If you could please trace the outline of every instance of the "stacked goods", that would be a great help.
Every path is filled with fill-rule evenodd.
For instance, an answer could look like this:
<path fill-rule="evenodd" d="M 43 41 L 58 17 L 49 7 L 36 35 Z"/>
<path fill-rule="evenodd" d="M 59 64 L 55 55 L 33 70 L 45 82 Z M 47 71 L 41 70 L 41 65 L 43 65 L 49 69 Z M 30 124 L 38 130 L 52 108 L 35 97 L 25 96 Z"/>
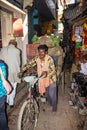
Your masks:
<path fill-rule="evenodd" d="M 64 57 L 64 53 L 62 49 L 59 45 L 60 40 L 52 37 L 55 37 L 53 36 L 43 35 L 45 36 L 40 37 L 37 42 L 37 43 L 42 44 L 46 44 L 48 47 L 48 54 L 54 57 L 57 57 L 58 61 L 55 61 L 57 65 L 57 69 L 56 67 L 57 71 L 57 75 L 59 75 L 62 69 L 63 61 Z"/>
<path fill-rule="evenodd" d="M 49 49 L 48 50 L 48 54 L 54 56 L 59 56 L 60 54 L 60 47 L 57 47 L 57 44 L 55 44 L 50 36 L 46 35 L 43 35 L 45 36 L 41 36 L 38 40 L 37 43 L 42 44 L 46 44 L 47 45 Z"/>
<path fill-rule="evenodd" d="M 37 42 L 38 38 L 37 34 L 36 36 L 35 34 L 32 39 L 32 43 L 35 44 Z"/>

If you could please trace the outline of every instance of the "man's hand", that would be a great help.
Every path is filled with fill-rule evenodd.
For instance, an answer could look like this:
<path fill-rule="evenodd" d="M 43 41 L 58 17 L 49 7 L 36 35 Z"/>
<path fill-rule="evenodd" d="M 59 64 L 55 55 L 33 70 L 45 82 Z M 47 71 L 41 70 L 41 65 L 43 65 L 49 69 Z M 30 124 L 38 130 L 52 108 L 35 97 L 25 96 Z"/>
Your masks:
<path fill-rule="evenodd" d="M 21 71 L 16 75 L 20 78 L 23 76 L 23 72 Z"/>
<path fill-rule="evenodd" d="M 46 78 L 48 73 L 46 72 L 48 71 L 43 71 L 41 75 L 42 76 L 45 78 Z"/>

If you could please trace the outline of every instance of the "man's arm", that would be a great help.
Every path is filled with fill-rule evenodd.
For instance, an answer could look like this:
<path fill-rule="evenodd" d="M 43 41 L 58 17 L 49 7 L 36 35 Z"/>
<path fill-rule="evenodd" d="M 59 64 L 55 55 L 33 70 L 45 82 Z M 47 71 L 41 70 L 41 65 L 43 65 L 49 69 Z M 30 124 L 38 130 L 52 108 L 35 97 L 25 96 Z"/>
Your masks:
<path fill-rule="evenodd" d="M 21 68 L 21 72 L 24 72 L 30 68 L 32 68 L 36 66 L 36 60 L 37 58 L 36 57 L 31 60 Z"/>
<path fill-rule="evenodd" d="M 49 63 L 50 67 L 49 65 L 49 72 L 48 76 L 51 77 L 54 75 L 56 75 L 56 70 L 53 59 L 51 58 L 50 57 Z"/>
<path fill-rule="evenodd" d="M 36 57 L 34 58 L 28 62 L 28 63 L 23 66 L 18 74 L 18 78 L 19 76 L 21 78 L 24 72 L 30 68 L 32 68 L 36 66 Z"/>

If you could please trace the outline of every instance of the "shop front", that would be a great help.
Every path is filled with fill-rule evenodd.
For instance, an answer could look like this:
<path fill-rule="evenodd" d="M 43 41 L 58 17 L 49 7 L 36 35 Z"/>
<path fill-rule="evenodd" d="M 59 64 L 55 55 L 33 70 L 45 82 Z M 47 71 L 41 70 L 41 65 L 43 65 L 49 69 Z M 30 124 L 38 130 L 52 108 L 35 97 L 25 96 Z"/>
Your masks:
<path fill-rule="evenodd" d="M 10 39 L 15 38 L 16 38 L 14 34 L 14 30 L 13 25 L 14 24 L 13 19 L 17 19 L 20 18 L 23 22 L 23 15 L 26 13 L 22 11 L 22 10 L 8 2 L 9 1 L 5 1 L 1 0 L 0 3 L 0 19 L 1 33 L 1 40 L 2 46 L 7 46 Z"/>
<path fill-rule="evenodd" d="M 2 1 L 4 0 L 0 0 L 0 46 L 3 47 L 8 45 L 10 39 L 14 39 L 16 40 L 18 44 L 18 49 L 19 47 L 22 51 L 23 58 L 22 62 L 23 60 L 23 64 L 27 63 L 26 62 L 26 45 L 28 42 L 28 27 L 27 20 L 28 22 L 27 17 L 27 13 L 25 12 L 21 9 L 17 7 L 11 3 L 6 0 Z"/>
<path fill-rule="evenodd" d="M 73 49 L 72 50 L 71 52 L 73 52 L 75 57 L 78 58 L 80 58 L 83 52 L 83 51 L 87 50 L 86 47 L 87 49 L 87 45 L 86 45 L 87 43 L 86 36 L 87 38 L 86 34 L 87 26 L 86 22 L 87 24 L 87 3 L 83 4 L 79 3 L 78 4 L 69 6 L 64 12 L 62 20 L 63 20 L 64 29 L 66 29 L 63 31 L 68 32 L 66 37 L 66 33 L 64 33 L 64 37 L 65 35 L 64 39 L 68 39 L 70 40 L 66 40 L 66 44 L 67 44 L 66 46 L 70 45 L 69 46 L 69 50 Z M 67 42 L 68 41 L 70 42 Z"/>
<path fill-rule="evenodd" d="M 1 18 L 0 16 L 1 20 L 0 18 L 1 23 L 0 21 L 1 29 L 1 42 L 2 46 L 6 46 L 8 43 L 11 37 L 13 29 L 12 31 L 12 13 L 9 12 L 5 10 L 4 12 L 4 9 L 2 9 L 0 10 L 1 14 L 0 12 Z"/>

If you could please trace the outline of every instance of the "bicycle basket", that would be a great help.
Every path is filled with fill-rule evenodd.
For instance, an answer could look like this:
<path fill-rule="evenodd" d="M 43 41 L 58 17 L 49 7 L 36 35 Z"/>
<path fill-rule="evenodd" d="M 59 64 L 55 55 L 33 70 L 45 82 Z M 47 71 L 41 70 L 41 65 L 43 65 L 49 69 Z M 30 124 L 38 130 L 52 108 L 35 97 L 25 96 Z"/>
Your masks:
<path fill-rule="evenodd" d="M 27 82 L 29 88 L 30 87 L 34 87 L 34 85 L 38 80 L 39 78 L 35 76 L 27 76 L 22 79 L 26 82 Z"/>

